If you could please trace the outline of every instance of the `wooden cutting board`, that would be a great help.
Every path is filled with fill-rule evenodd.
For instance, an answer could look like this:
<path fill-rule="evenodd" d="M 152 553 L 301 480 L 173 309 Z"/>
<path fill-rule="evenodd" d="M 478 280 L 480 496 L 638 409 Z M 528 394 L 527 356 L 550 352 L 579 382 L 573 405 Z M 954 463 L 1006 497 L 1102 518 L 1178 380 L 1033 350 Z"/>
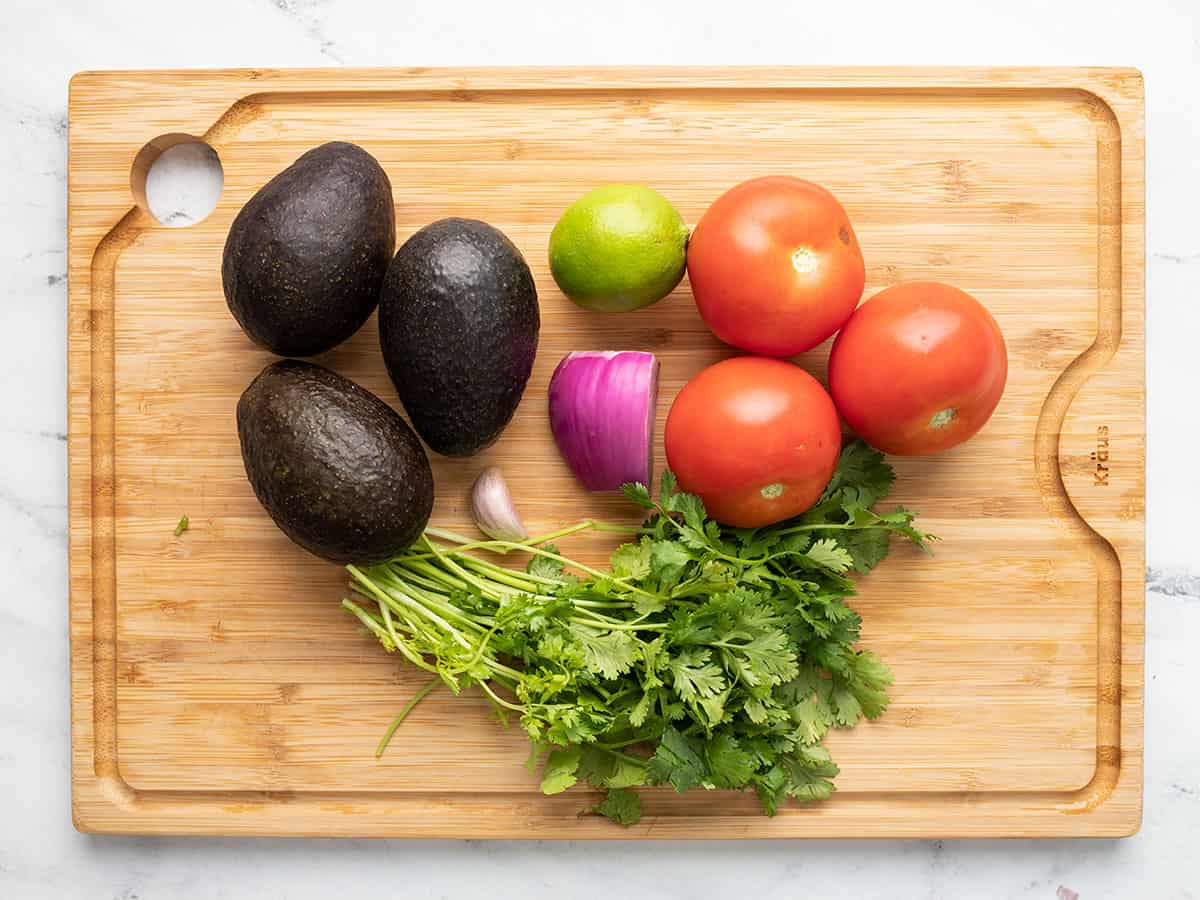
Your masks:
<path fill-rule="evenodd" d="M 83 73 L 70 83 L 69 400 L 73 796 L 76 827 L 92 832 L 577 838 L 680 837 L 1129 835 L 1139 827 L 1142 783 L 1144 500 L 1144 160 L 1142 79 L 1136 71 L 1105 69 L 616 69 L 380 70 Z M 340 609 L 344 572 L 300 552 L 274 528 L 245 483 L 233 421 L 237 396 L 271 356 L 249 344 L 226 310 L 218 274 L 223 241 L 234 214 L 265 181 L 310 147 L 335 138 L 357 142 L 381 160 L 394 186 L 399 240 L 441 216 L 481 217 L 504 230 L 525 253 L 538 284 L 543 320 L 539 359 L 516 418 L 499 443 L 474 460 L 435 459 L 438 525 L 469 528 L 464 492 L 483 465 L 501 463 L 534 533 L 583 517 L 631 515 L 618 499 L 585 495 L 556 454 L 544 415 L 549 375 L 569 349 L 649 349 L 662 359 L 659 423 L 681 385 L 703 366 L 728 354 L 697 318 L 686 281 L 660 305 L 625 316 L 586 313 L 565 300 L 547 273 L 547 235 L 566 204 L 601 182 L 642 182 L 662 191 L 693 225 L 710 202 L 735 182 L 771 172 L 798 175 L 828 185 L 848 209 L 867 258 L 868 295 L 904 279 L 944 279 L 973 293 L 995 313 L 1008 342 L 1011 375 L 997 414 L 972 442 L 935 458 L 898 460 L 894 500 L 919 509 L 922 526 L 943 538 L 931 560 L 901 547 L 860 585 L 865 641 L 896 670 L 893 706 L 879 722 L 828 738 L 842 772 L 832 801 L 763 818 L 751 795 L 647 791 L 645 819 L 631 831 L 577 813 L 591 801 L 586 789 L 547 799 L 526 770 L 524 735 L 498 726 L 478 699 L 435 692 L 407 721 L 382 761 L 371 752 L 387 723 L 424 680 L 389 657 Z M 187 229 L 161 226 L 134 200 L 149 161 L 180 135 L 203 137 L 221 156 L 226 184 L 210 218 Z M 371 323 L 321 361 L 395 403 Z M 612 542 L 599 534 L 568 545 L 574 556 L 602 560 Z M 826 346 L 799 359 L 823 379 Z M 180 538 L 172 533 L 184 513 L 192 525 Z"/>

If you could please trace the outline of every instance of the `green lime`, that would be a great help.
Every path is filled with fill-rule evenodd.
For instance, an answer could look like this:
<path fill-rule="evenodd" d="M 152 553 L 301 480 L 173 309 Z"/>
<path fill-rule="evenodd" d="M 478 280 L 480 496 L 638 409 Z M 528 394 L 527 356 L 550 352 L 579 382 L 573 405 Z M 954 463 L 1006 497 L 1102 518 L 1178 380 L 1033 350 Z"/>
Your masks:
<path fill-rule="evenodd" d="M 688 229 L 678 211 L 660 194 L 642 185 L 614 184 L 597 188 L 580 198 L 565 211 L 550 236 L 549 257 L 551 272 L 560 289 L 575 303 L 587 309 L 609 312 L 628 311 L 649 305 L 670 294 L 685 273 Z"/>

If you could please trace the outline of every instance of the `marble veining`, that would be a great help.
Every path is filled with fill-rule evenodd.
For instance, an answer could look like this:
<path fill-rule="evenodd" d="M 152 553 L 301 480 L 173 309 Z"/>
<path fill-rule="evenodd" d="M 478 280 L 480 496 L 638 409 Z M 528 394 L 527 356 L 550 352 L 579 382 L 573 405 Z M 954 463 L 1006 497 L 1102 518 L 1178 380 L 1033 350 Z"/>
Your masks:
<path fill-rule="evenodd" d="M 324 8 L 329 5 L 329 0 L 271 0 L 274 6 L 283 14 L 297 23 L 308 37 L 317 44 L 321 54 L 336 63 L 345 63 L 344 53 L 335 41 L 326 34 L 324 14 Z"/>
<path fill-rule="evenodd" d="M 535 0 L 462 0 L 454 4 L 409 4 L 383 0 L 209 0 L 204 5 L 61 0 L 52 6 L 19 0 L 7 4 L 0 39 L 0 131 L 5 149 L 0 207 L 0 376 L 6 402 L 0 428 L 0 794 L 0 897 L 106 900 L 373 897 L 438 898 L 746 897 L 852 896 L 860 899 L 1179 900 L 1200 896 L 1194 848 L 1200 812 L 1200 717 L 1195 715 L 1194 686 L 1200 679 L 1200 570 L 1194 522 L 1200 503 L 1200 422 L 1194 398 L 1200 389 L 1200 244 L 1193 210 L 1200 193 L 1200 104 L 1200 6 L 1175 0 L 1097 4 L 1089 0 L 988 0 L 966 5 L 954 0 L 864 0 L 854 6 L 745 0 L 733 6 L 711 0 L 553 4 Z M 872 841 L 661 843 L 168 839 L 80 836 L 70 823 L 66 531 L 66 100 L 69 75 L 81 69 L 355 65 L 590 65 L 627 64 L 1104 64 L 1140 66 L 1147 84 L 1149 430 L 1145 816 L 1141 834 L 1123 841 Z"/>
<path fill-rule="evenodd" d="M 1151 592 L 1200 600 L 1200 576 L 1181 571 L 1162 571 L 1147 567 L 1147 590 Z"/>

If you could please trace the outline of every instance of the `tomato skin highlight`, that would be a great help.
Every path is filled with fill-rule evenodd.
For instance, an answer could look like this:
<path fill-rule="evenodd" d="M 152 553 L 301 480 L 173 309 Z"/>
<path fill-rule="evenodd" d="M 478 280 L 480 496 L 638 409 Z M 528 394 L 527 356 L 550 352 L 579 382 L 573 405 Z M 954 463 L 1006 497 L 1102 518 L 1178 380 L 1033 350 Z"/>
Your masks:
<path fill-rule="evenodd" d="M 818 499 L 834 473 L 841 445 L 841 428 L 834 402 L 817 380 L 800 367 L 783 360 L 749 356 L 730 358 L 707 368 L 690 380 L 675 398 L 667 419 L 664 437 L 667 461 L 682 489 L 699 495 L 711 517 L 734 527 L 758 527 L 792 517 L 809 508 Z"/>
<path fill-rule="evenodd" d="M 761 355 L 783 357 L 809 350 L 833 335 L 849 317 L 860 300 L 865 286 L 865 268 L 860 248 L 846 212 L 831 193 L 817 184 L 787 176 L 769 176 L 740 183 L 717 199 L 697 223 L 688 246 L 687 265 L 690 283 L 699 313 L 715 335 L 727 344 Z"/>
<path fill-rule="evenodd" d="M 1005 341 L 996 320 L 976 298 L 954 287 L 936 282 L 912 282 L 889 287 L 864 303 L 847 322 L 834 342 L 829 361 L 829 382 L 834 401 L 847 424 L 869 444 L 886 453 L 907 456 L 929 455 L 957 445 L 975 435 L 989 419 L 1002 397 L 1008 366 Z"/>

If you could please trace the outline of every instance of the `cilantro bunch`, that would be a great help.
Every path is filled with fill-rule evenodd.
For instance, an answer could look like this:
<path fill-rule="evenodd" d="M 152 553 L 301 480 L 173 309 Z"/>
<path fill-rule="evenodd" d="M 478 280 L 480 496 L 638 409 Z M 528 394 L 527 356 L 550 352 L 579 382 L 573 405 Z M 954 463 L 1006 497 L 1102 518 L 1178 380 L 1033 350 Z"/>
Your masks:
<path fill-rule="evenodd" d="M 389 562 L 366 570 L 348 566 L 355 597 L 342 602 L 382 643 L 457 692 L 472 686 L 484 692 L 501 717 L 516 716 L 533 744 L 531 766 L 544 756 L 542 791 L 556 794 L 583 780 L 606 793 L 593 810 L 627 826 L 640 818 L 639 786 L 669 784 L 679 793 L 693 788 L 754 789 L 769 816 L 788 798 L 806 802 L 829 798 L 838 768 L 820 742 L 828 729 L 879 717 L 888 705 L 889 668 L 869 651 L 855 649 L 862 620 L 845 602 L 854 592 L 850 572 L 866 573 L 885 557 L 892 534 L 924 547 L 931 538 L 913 526 L 914 513 L 902 508 L 881 515 L 871 510 L 895 479 L 883 456 L 857 441 L 843 449 L 836 473 L 817 504 L 793 520 L 758 529 L 730 529 L 708 518 L 699 497 L 677 491 L 672 473 L 664 473 L 657 500 L 644 485 L 626 485 L 624 492 L 649 515 L 641 528 L 585 521 L 529 542 L 475 541 L 431 528 L 417 545 Z M 632 539 L 614 550 L 609 570 L 594 569 L 564 557 L 550 541 L 590 528 L 629 532 Z M 524 573 L 497 564 L 490 554 L 515 551 L 531 555 Z"/>

